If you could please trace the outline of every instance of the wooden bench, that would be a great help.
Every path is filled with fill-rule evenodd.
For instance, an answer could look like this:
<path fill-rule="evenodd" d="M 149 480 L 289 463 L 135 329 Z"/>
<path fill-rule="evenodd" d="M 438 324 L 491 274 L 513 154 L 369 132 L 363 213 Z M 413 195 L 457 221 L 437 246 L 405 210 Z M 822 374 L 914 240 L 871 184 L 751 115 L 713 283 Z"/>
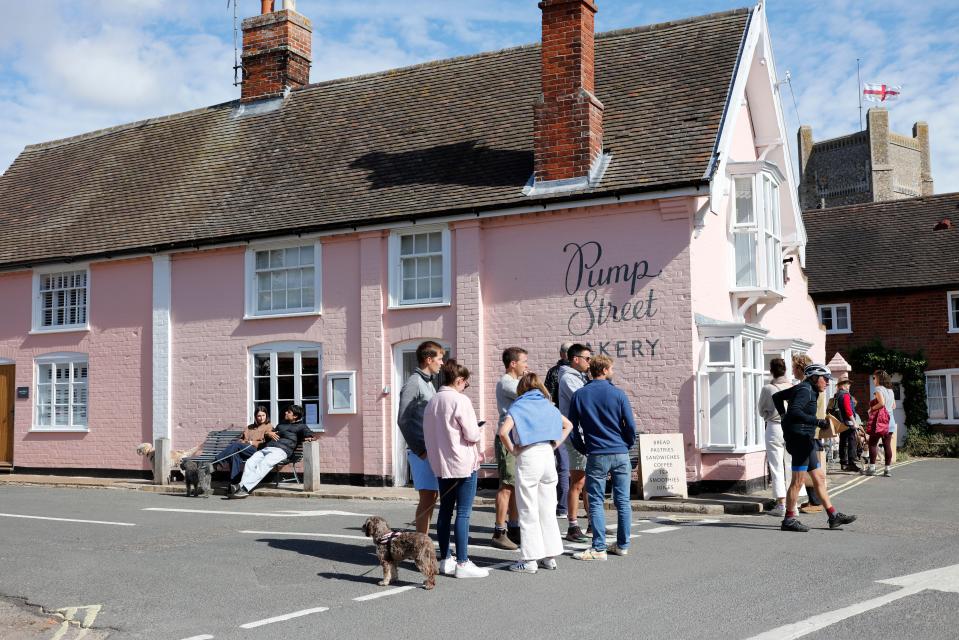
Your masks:
<path fill-rule="evenodd" d="M 223 451 L 231 444 L 242 436 L 243 430 L 214 430 L 209 432 L 206 439 L 203 443 L 201 453 L 182 459 L 181 464 L 186 461 L 194 461 L 200 464 L 211 463 L 218 460 L 221 456 Z M 171 469 L 170 481 L 172 482 L 174 469 Z"/>

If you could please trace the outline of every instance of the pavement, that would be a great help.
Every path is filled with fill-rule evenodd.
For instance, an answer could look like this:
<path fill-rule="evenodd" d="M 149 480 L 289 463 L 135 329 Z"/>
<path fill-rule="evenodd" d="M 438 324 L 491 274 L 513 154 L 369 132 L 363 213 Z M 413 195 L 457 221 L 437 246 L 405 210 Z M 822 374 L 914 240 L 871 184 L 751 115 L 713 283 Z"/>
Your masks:
<path fill-rule="evenodd" d="M 702 494 L 686 498 L 663 498 L 631 501 L 633 512 L 647 512 L 687 513 L 707 515 L 760 513 L 773 502 L 771 492 L 767 490 L 747 496 L 734 494 Z M 0 477 L 0 486 L 40 486 L 70 488 L 96 488 L 151 492 L 172 495 L 185 494 L 185 486 L 181 483 L 158 485 L 149 480 L 134 478 L 110 478 L 9 473 Z M 310 492 L 303 490 L 303 484 L 292 483 L 281 483 L 279 489 L 264 485 L 256 490 L 256 495 L 260 497 L 314 499 L 418 501 L 418 494 L 414 489 L 407 487 L 366 487 L 347 485 L 324 485 L 320 491 Z M 480 506 L 494 505 L 495 490 L 479 490 L 475 503 Z M 221 483 L 215 486 L 216 495 L 223 495 L 226 486 Z"/>
<path fill-rule="evenodd" d="M 832 480 L 836 507 L 859 516 L 858 522 L 830 531 L 823 514 L 801 516 L 813 530 L 804 534 L 779 531 L 779 520 L 764 514 L 633 514 L 629 555 L 598 563 L 578 562 L 569 556 L 586 545 L 566 543 L 557 570 L 528 575 L 507 571 L 520 554 L 491 548 L 492 507 L 477 505 L 471 517 L 470 559 L 491 572 L 479 581 L 438 577 L 436 590 L 424 591 L 416 568 L 404 562 L 395 583 L 384 588 L 372 545 L 359 528 L 368 514 L 382 515 L 396 528 L 408 527 L 413 514 L 409 501 L 352 499 L 298 501 L 262 496 L 240 501 L 188 499 L 182 495 L 85 487 L 0 485 L 0 638 L 31 640 L 108 638 L 112 640 L 311 639 L 317 637 L 410 638 L 427 636 L 469 638 L 512 637 L 548 638 L 589 636 L 679 638 L 703 637 L 754 640 L 849 637 L 955 639 L 959 618 L 959 460 L 913 460 L 895 467 L 892 478 L 858 476 Z"/>

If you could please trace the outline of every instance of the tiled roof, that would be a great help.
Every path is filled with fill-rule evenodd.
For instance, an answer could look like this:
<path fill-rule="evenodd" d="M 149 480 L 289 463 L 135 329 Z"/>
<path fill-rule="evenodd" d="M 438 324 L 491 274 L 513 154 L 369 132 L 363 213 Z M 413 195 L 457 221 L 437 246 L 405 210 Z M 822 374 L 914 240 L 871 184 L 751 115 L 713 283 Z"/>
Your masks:
<path fill-rule="evenodd" d="M 525 205 L 550 199 L 525 197 L 521 192 L 532 172 L 533 103 L 539 92 L 539 44 L 311 85 L 293 92 L 279 110 L 235 118 L 236 102 L 117 127 L 64 140 L 27 147 L 0 180 L 0 267 L 180 246 L 452 214 L 456 212 Z M 578 197 L 701 184 L 706 176 L 750 11 L 742 10 L 597 35 L 596 93 L 605 106 L 605 147 L 613 159 L 600 185 Z"/>
<path fill-rule="evenodd" d="M 807 233 L 806 268 L 811 293 L 959 285 L 959 192 L 931 196 L 805 211 L 803 215 Z M 935 229 L 947 217 L 953 226 L 946 229 Z"/>

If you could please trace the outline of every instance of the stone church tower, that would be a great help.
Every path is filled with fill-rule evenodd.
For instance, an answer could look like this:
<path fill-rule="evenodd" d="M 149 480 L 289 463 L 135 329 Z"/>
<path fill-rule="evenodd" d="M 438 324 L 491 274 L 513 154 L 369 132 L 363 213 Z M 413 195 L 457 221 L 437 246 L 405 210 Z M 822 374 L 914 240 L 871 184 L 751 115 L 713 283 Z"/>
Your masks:
<path fill-rule="evenodd" d="M 867 112 L 867 130 L 814 143 L 811 126 L 801 125 L 798 134 L 800 180 L 799 193 L 800 205 L 803 210 L 933 195 L 933 181 L 931 171 L 928 125 L 924 122 L 914 123 L 911 137 L 889 131 L 889 112 L 882 108 L 872 108 Z"/>

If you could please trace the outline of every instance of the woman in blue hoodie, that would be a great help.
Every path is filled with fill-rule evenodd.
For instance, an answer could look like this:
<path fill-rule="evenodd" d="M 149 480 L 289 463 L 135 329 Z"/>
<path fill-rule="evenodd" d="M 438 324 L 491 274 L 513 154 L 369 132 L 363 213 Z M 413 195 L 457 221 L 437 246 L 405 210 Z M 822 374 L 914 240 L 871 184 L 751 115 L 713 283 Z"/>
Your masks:
<path fill-rule="evenodd" d="M 515 572 L 536 573 L 539 560 L 546 569 L 556 569 L 555 557 L 563 553 L 563 544 L 555 514 L 557 475 L 553 450 L 561 445 L 572 429 L 572 425 L 551 402 L 550 395 L 535 373 L 526 373 L 520 380 L 517 390 L 517 398 L 512 404 L 498 434 L 507 451 L 516 456 L 516 496 L 521 532 L 521 560 L 509 568 Z"/>

